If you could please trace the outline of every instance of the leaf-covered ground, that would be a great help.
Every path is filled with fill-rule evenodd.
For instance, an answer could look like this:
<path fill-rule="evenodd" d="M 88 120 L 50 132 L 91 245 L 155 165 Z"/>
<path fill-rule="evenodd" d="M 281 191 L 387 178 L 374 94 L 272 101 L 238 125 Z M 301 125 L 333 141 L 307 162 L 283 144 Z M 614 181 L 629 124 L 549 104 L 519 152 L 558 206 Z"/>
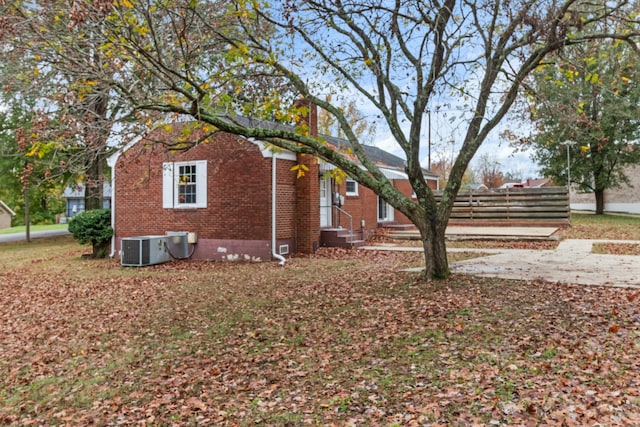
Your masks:
<path fill-rule="evenodd" d="M 82 249 L 67 239 L 27 245 L 0 245 L 0 425 L 284 425 L 457 426 L 486 425 L 640 425 L 640 290 L 484 279 L 460 276 L 436 285 L 420 282 L 417 276 L 397 270 L 419 262 L 420 255 L 336 250 L 324 251 L 313 257 L 292 259 L 283 269 L 272 264 L 173 263 L 141 269 L 123 269 L 115 262 L 80 259 Z"/>
<path fill-rule="evenodd" d="M 630 243 L 593 243 L 593 252 L 595 253 L 615 255 L 640 255 L 640 244 Z"/>

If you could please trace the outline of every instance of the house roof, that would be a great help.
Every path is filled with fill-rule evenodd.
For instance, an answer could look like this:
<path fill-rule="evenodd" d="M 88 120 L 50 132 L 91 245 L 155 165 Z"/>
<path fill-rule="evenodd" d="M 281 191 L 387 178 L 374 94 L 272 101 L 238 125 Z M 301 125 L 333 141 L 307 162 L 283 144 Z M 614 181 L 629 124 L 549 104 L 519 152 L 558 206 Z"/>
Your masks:
<path fill-rule="evenodd" d="M 85 188 L 84 183 L 76 183 L 78 184 L 68 186 L 63 192 L 62 197 L 66 199 L 70 199 L 85 198 Z M 111 186 L 110 182 L 104 180 L 103 185 L 103 198 L 110 198 L 112 193 Z"/>
<path fill-rule="evenodd" d="M 386 151 L 378 147 L 367 145 L 362 145 L 362 148 L 369 160 L 381 167 L 380 170 L 388 179 L 407 179 L 407 175 L 405 171 L 406 161 L 400 157 Z M 246 127 L 257 126 L 267 129 L 277 129 L 291 132 L 295 132 L 294 126 L 250 117 L 240 116 L 227 116 L 229 122 L 239 124 Z M 351 147 L 349 141 L 345 139 L 327 135 L 321 134 L 320 137 L 324 139 L 331 145 L 339 149 Z M 124 147 L 110 156 L 108 160 L 109 166 L 113 167 L 121 152 L 125 151 L 131 146 L 140 140 L 141 135 L 130 142 Z M 423 175 L 428 179 L 437 179 L 439 175 L 423 167 Z M 109 192 L 105 189 L 105 197 L 111 194 L 111 189 L 109 185 Z M 325 169 L 333 169 L 333 166 L 327 164 Z M 82 197 L 84 196 L 78 195 L 74 197 Z M 82 194 L 84 194 L 84 189 L 82 188 Z"/>
<path fill-rule="evenodd" d="M 362 148 L 369 160 L 378 165 L 398 169 L 401 174 L 404 170 L 406 165 L 406 161 L 400 157 L 386 151 L 378 147 L 370 145 L 362 145 Z M 240 116 L 236 116 L 228 119 L 244 126 L 253 126 L 258 125 L 261 127 L 269 129 L 279 129 L 292 132 L 295 130 L 293 126 L 254 118 L 249 118 Z M 339 149 L 349 148 L 351 145 L 349 141 L 345 139 L 323 134 L 318 135 L 333 146 Z M 423 173 L 430 176 L 437 177 L 438 175 L 423 167 Z"/>
<path fill-rule="evenodd" d="M 481 183 L 471 183 L 463 185 L 463 188 L 467 188 L 470 190 L 487 190 L 488 188 L 485 184 Z"/>
<path fill-rule="evenodd" d="M 16 214 L 13 210 L 6 205 L 1 199 L 0 202 L 0 208 L 8 213 L 12 216 L 15 216 Z"/>
<path fill-rule="evenodd" d="M 537 179 L 528 179 L 527 181 L 527 185 L 528 187 L 537 188 L 543 187 L 549 184 L 551 179 L 547 178 L 539 178 Z"/>

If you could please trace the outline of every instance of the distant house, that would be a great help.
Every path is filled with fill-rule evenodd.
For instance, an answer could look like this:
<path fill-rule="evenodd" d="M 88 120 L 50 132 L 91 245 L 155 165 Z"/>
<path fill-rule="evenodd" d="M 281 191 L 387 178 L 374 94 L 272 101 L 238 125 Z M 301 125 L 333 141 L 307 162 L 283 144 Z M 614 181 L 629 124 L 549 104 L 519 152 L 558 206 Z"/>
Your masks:
<path fill-rule="evenodd" d="M 66 200 L 65 216 L 70 218 L 85 210 L 85 187 L 83 183 L 79 183 L 72 186 L 67 187 L 63 193 L 62 197 Z M 111 208 L 111 184 L 106 181 L 103 184 L 103 199 L 102 208 Z"/>
<path fill-rule="evenodd" d="M 136 139 L 110 158 L 113 191 L 112 224 L 114 228 L 113 247 L 114 255 L 119 256 L 123 238 L 164 234 L 170 231 L 185 231 L 198 235 L 192 259 L 219 260 L 249 259 L 266 261 L 290 253 L 313 253 L 319 246 L 346 245 L 365 238 L 368 233 L 385 224 L 410 224 L 409 220 L 368 189 L 349 179 L 339 181 L 329 176 L 333 166 L 310 155 L 301 156 L 285 150 L 270 150 L 265 142 L 222 132 L 216 133 L 208 143 L 201 143 L 186 151 L 175 151 L 156 141 L 173 142 L 181 130 L 179 122 L 170 129 L 159 127 L 147 138 Z M 404 160 L 376 147 L 364 146 L 370 160 L 379 165 L 381 172 L 401 191 L 411 198 L 412 189 L 404 169 Z M 323 135 L 329 145 L 337 149 L 348 147 L 348 141 Z M 436 189 L 438 176 L 425 170 L 425 180 L 431 188 Z M 317 135 L 317 118 L 312 107 L 309 122 L 310 133 Z M 292 168 L 303 163 L 306 168 L 304 176 L 297 178 Z"/>
<path fill-rule="evenodd" d="M 0 229 L 10 228 L 11 226 L 12 217 L 16 215 L 14 211 L 7 206 L 4 202 L 0 200 Z"/>
<path fill-rule="evenodd" d="M 540 178 L 536 179 L 527 179 L 527 180 L 523 182 L 523 187 L 526 188 L 540 188 L 554 186 L 555 184 L 548 178 Z"/>
<path fill-rule="evenodd" d="M 510 182 L 502 184 L 499 188 L 503 189 L 508 188 L 541 188 L 545 187 L 554 186 L 553 182 L 547 178 L 540 178 L 536 179 L 528 179 L 524 181 L 520 182 Z"/>
<path fill-rule="evenodd" d="M 488 188 L 485 184 L 481 183 L 467 183 L 469 184 L 464 184 L 461 189 L 461 190 L 465 191 L 486 191 L 489 189 Z"/>

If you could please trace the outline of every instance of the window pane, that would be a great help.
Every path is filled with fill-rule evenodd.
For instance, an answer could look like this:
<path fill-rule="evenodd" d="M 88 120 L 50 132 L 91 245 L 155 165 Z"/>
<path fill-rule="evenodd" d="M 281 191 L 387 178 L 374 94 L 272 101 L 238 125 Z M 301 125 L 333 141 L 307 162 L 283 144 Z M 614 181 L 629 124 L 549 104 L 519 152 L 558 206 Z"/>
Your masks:
<path fill-rule="evenodd" d="M 387 204 L 382 198 L 378 197 L 378 219 L 383 221 L 387 219 L 388 214 L 387 209 Z"/>
<path fill-rule="evenodd" d="M 178 202 L 181 204 L 196 204 L 196 165 L 187 165 L 185 166 L 179 166 Z"/>
<path fill-rule="evenodd" d="M 349 194 L 357 194 L 357 185 L 356 181 L 349 179 L 347 179 L 345 183 L 346 185 L 346 193 Z"/>

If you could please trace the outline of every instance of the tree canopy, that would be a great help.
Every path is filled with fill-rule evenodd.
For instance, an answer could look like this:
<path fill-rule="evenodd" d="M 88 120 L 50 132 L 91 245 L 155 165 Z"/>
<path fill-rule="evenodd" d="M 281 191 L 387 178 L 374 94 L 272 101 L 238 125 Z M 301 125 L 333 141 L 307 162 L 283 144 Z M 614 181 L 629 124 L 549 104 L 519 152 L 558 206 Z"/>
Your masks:
<path fill-rule="evenodd" d="M 601 214 L 604 210 L 604 190 L 628 183 L 624 167 L 640 162 L 640 57 L 628 44 L 616 41 L 596 41 L 568 47 L 551 58 L 552 62 L 540 66 L 531 76 L 530 113 L 536 127 L 531 142 L 535 150 L 535 158 L 542 167 L 542 172 L 560 182 L 568 182 L 570 172 L 571 184 L 581 191 L 594 192 L 597 213 Z"/>

